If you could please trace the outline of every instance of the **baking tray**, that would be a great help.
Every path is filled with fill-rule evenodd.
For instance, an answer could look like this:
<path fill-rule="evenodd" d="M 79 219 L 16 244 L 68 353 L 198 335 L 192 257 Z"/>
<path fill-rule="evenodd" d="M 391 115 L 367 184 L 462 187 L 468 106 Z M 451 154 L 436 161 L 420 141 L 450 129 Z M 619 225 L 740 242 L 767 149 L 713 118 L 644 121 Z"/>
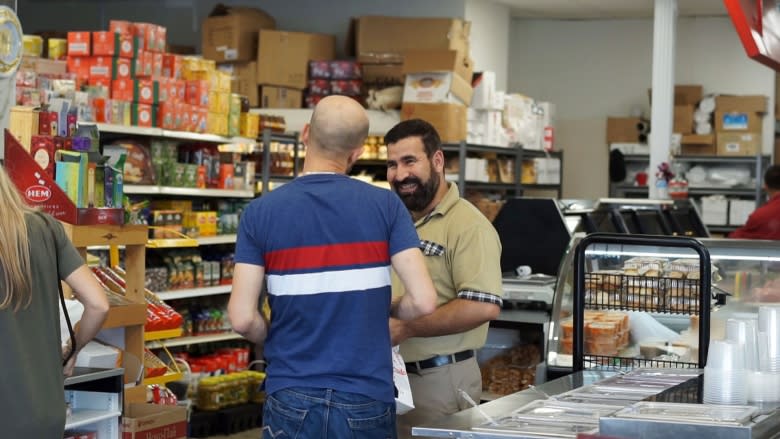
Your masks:
<path fill-rule="evenodd" d="M 655 420 L 682 421 L 687 423 L 706 424 L 745 425 L 758 413 L 758 408 L 749 406 L 723 405 L 693 404 L 652 402 L 640 402 L 614 413 L 614 417 Z"/>

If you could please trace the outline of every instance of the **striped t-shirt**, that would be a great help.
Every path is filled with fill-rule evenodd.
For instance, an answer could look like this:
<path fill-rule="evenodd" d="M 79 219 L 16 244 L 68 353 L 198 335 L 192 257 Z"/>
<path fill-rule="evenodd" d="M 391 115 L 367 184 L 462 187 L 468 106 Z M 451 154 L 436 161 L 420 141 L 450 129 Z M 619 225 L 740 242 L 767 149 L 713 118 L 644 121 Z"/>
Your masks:
<path fill-rule="evenodd" d="M 264 266 L 266 273 L 272 319 L 264 350 L 267 367 L 266 389 L 269 394 L 281 389 L 293 387 L 330 388 L 366 395 L 379 401 L 394 402 L 388 322 L 391 298 L 390 283 L 390 257 L 397 253 L 420 244 L 409 213 L 395 194 L 340 174 L 312 174 L 301 177 L 252 202 L 241 217 L 235 262 Z"/>

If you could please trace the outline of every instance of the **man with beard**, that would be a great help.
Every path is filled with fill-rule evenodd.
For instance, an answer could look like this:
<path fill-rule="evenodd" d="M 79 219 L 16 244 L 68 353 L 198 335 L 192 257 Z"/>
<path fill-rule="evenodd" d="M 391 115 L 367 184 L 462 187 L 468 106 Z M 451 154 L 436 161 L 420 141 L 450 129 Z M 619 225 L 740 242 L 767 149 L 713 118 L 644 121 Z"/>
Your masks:
<path fill-rule="evenodd" d="M 439 136 L 434 127 L 420 119 L 400 122 L 385 135 L 388 150 L 387 179 L 412 215 L 429 272 L 437 291 L 437 309 L 431 314 L 411 321 L 390 320 L 390 331 L 393 344 L 400 344 L 410 381 L 415 408 L 407 414 L 398 417 L 398 437 L 411 437 L 411 428 L 470 407 L 469 403 L 460 395 L 459 388 L 465 391 L 477 402 L 481 395 L 481 376 L 474 352 L 485 344 L 489 321 L 498 317 L 502 302 L 502 287 L 500 265 L 501 242 L 491 223 L 471 204 L 460 197 L 457 185 L 446 182 L 444 174 L 444 157 Z M 405 295 L 404 286 L 394 276 L 393 283 L 393 297 Z"/>

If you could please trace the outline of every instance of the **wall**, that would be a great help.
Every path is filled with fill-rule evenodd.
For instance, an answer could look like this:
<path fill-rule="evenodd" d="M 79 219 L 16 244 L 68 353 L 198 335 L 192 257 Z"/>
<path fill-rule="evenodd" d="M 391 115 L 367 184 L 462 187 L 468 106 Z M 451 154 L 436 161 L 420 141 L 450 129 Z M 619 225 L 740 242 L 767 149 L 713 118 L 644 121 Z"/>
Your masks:
<path fill-rule="evenodd" d="M 471 21 L 471 55 L 475 62 L 475 70 L 490 70 L 496 72 L 496 85 L 499 90 L 506 90 L 508 81 L 509 47 L 510 26 L 511 18 L 509 7 L 506 5 L 487 0 L 466 0 L 464 19 Z"/>
<path fill-rule="evenodd" d="M 509 72 L 509 90 L 526 94 L 556 104 L 557 144 L 565 151 L 564 170 L 565 176 L 564 197 L 590 197 L 607 196 L 607 158 L 604 128 L 606 116 L 627 116 L 636 107 L 649 116 L 647 90 L 651 82 L 652 52 L 652 20 L 607 20 L 585 21 L 535 20 L 514 19 L 511 26 Z M 679 18 L 677 32 L 676 84 L 697 83 L 703 85 L 706 93 L 742 94 L 762 94 L 770 97 L 769 110 L 774 108 L 774 71 L 747 58 L 728 17 Z M 770 114 L 764 120 L 764 151 L 771 154 L 774 134 L 774 115 Z"/>
<path fill-rule="evenodd" d="M 276 18 L 278 28 L 286 30 L 329 33 L 337 35 L 337 50 L 343 55 L 350 17 L 362 15 L 433 16 L 464 17 L 465 0 L 397 0 L 391 1 L 337 0 L 333 1 L 311 0 L 266 0 L 262 1 L 232 0 L 113 0 L 109 1 L 81 0 L 58 1 L 54 0 L 20 0 L 18 12 L 24 28 L 28 32 L 47 30 L 68 30 L 79 29 L 96 30 L 106 28 L 109 20 L 115 18 L 137 21 L 155 22 L 168 28 L 169 43 L 180 45 L 200 46 L 199 25 L 217 3 L 260 7 Z"/>

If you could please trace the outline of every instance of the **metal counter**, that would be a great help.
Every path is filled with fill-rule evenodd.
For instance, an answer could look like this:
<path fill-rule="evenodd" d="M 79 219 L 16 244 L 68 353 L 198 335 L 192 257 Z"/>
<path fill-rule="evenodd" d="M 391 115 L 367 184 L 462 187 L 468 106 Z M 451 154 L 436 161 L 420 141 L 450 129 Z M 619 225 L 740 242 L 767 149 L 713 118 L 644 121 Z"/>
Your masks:
<path fill-rule="evenodd" d="M 613 376 L 615 372 L 587 370 L 571 374 L 543 384 L 533 389 L 529 389 L 499 398 L 479 406 L 484 414 L 494 419 L 507 415 L 532 401 L 563 393 L 601 380 Z M 414 437 L 422 437 L 459 439 L 498 439 L 509 438 L 516 439 L 523 438 L 534 439 L 540 436 L 526 436 L 515 433 L 476 431 L 471 428 L 482 424 L 488 419 L 476 408 L 471 408 L 443 418 L 437 421 L 413 428 L 412 432 Z M 758 405 L 763 415 L 753 420 L 755 423 L 745 437 L 752 439 L 773 439 L 780 438 L 780 404 Z M 663 393 L 651 398 L 657 401 L 680 402 L 696 402 L 700 397 L 700 390 L 693 389 L 692 395 L 686 395 L 682 398 L 674 393 L 667 395 Z M 689 439 L 707 438 L 712 439 L 728 438 L 728 436 L 701 435 L 695 434 L 698 426 L 690 425 L 686 428 L 685 437 Z M 643 430 L 641 437 L 650 439 L 676 437 L 672 430 L 666 429 L 662 435 L 647 436 Z M 691 394 L 691 387 L 701 386 L 703 381 L 699 377 L 699 383 L 690 383 L 683 389 L 683 393 Z M 602 426 L 605 419 L 616 419 L 610 417 L 602 418 Z M 641 430 L 622 430 L 637 433 Z M 631 435 L 627 437 L 640 437 Z"/>

